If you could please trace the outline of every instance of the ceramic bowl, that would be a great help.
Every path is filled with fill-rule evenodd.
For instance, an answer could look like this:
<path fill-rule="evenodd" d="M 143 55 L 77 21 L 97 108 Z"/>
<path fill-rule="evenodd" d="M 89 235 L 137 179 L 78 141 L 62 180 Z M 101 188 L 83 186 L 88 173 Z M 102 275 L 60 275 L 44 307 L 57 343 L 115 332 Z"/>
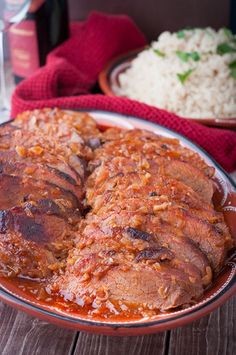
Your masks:
<path fill-rule="evenodd" d="M 125 72 L 131 65 L 132 60 L 141 52 L 144 48 L 129 52 L 126 54 L 118 57 L 109 62 L 101 72 L 98 79 L 99 85 L 104 94 L 111 96 L 119 96 L 117 92 L 120 86 L 119 75 Z M 190 121 L 194 121 L 205 125 L 218 127 L 236 129 L 236 118 L 219 119 L 211 118 L 202 119 L 196 118 L 191 118 Z"/>

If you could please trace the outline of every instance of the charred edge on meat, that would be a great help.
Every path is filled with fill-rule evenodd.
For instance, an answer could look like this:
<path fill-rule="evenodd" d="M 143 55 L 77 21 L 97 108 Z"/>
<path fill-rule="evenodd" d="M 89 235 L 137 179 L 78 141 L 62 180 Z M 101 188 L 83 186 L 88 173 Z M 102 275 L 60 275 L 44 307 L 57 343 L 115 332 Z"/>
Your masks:
<path fill-rule="evenodd" d="M 69 164 L 68 165 L 68 166 L 75 174 L 83 185 L 84 182 L 84 177 L 82 177 L 79 173 L 74 167 Z M 84 171 L 84 175 L 85 175 L 86 171 L 85 169 Z M 80 162 L 81 164 L 81 161 Z"/>
<path fill-rule="evenodd" d="M 135 259 L 137 262 L 144 260 L 151 260 L 160 261 L 171 260 L 174 258 L 174 254 L 168 249 L 164 247 L 159 247 L 161 248 L 147 248 L 139 252 L 138 253 Z"/>
<path fill-rule="evenodd" d="M 1 210 L 0 213 L 0 233 L 5 234 L 7 231 L 7 214 L 8 212 L 4 210 Z"/>
<path fill-rule="evenodd" d="M 37 205 L 35 205 L 29 202 L 25 204 L 25 208 L 29 210 L 33 213 L 45 213 L 51 215 L 55 215 L 60 216 L 61 214 L 61 210 L 59 206 L 52 200 L 48 198 L 44 198 L 46 199 L 41 199 L 37 201 Z"/>
<path fill-rule="evenodd" d="M 140 230 L 132 227 L 127 227 L 125 231 L 126 231 L 126 232 L 131 238 L 136 239 L 140 239 L 146 241 L 150 241 L 152 239 L 152 235 L 151 234 Z"/>
<path fill-rule="evenodd" d="M 71 184 L 75 186 L 77 185 L 77 183 L 74 178 L 73 178 L 69 175 L 68 174 L 57 169 L 53 167 L 51 167 L 47 165 L 47 166 L 51 172 L 55 173 L 55 174 Z"/>
<path fill-rule="evenodd" d="M 89 138 L 86 142 L 87 145 L 93 150 L 97 149 L 98 148 L 102 145 L 102 142 L 100 138 L 96 137 L 91 137 L 93 138 Z"/>
<path fill-rule="evenodd" d="M 9 211 L 0 211 L 0 232 L 5 233 L 9 231 L 18 231 L 22 236 L 26 240 L 35 242 L 39 243 L 43 243 L 48 242 L 48 236 L 42 224 L 36 223 L 33 217 L 28 217 L 20 207 L 16 207 Z"/>

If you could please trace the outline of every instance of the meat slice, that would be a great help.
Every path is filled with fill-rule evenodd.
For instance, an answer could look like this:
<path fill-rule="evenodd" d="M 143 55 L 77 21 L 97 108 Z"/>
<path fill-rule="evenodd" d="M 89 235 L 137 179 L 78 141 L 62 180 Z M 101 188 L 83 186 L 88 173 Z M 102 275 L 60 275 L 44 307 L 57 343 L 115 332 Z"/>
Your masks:
<path fill-rule="evenodd" d="M 197 217 L 194 211 L 179 208 L 166 202 L 159 204 L 155 204 L 149 201 L 149 207 L 147 202 L 139 199 L 128 199 L 123 202 L 122 206 L 118 204 L 106 212 L 106 208 L 99 211 L 99 217 L 102 228 L 108 228 L 111 226 L 116 225 L 124 227 L 129 225 L 136 228 L 155 234 L 163 233 L 163 231 L 168 232 L 177 236 L 185 236 L 192 240 L 208 258 L 214 270 L 218 271 L 222 266 L 227 252 L 232 246 L 232 238 L 227 228 L 221 228 L 223 223 L 211 223 L 201 218 Z M 86 218 L 90 222 L 90 218 L 92 222 L 96 216 L 91 215 Z"/>
<path fill-rule="evenodd" d="M 130 227 L 125 228 L 126 234 L 131 240 L 133 239 L 148 242 L 149 247 L 153 248 L 156 243 L 163 248 L 167 248 L 175 254 L 180 260 L 194 265 L 199 271 L 202 277 L 203 285 L 209 285 L 212 279 L 212 270 L 208 259 L 205 254 L 201 251 L 193 241 L 188 238 L 184 236 L 177 235 L 173 233 L 158 232 L 157 234 L 152 234 L 136 228 Z"/>
<path fill-rule="evenodd" d="M 19 127 L 24 128 L 33 132 L 37 132 L 37 130 L 40 130 L 47 134 L 51 132 L 55 135 L 61 139 L 69 139 L 71 132 L 77 132 L 81 136 L 81 140 L 85 139 L 86 140 L 95 137 L 100 136 L 101 133 L 98 128 L 95 120 L 86 112 L 79 112 L 66 110 L 62 110 L 58 108 L 45 108 L 43 109 L 30 111 L 26 111 L 18 115 L 14 121 L 14 125 Z"/>
<path fill-rule="evenodd" d="M 165 247 L 160 247 L 156 241 L 152 240 L 151 247 L 148 240 L 129 240 L 124 229 L 112 228 L 104 230 L 95 225 L 88 224 L 78 245 L 70 254 L 65 275 L 56 280 L 52 286 L 52 291 L 58 292 L 67 299 L 87 305 L 97 305 L 96 309 L 102 305 L 106 307 L 109 303 L 119 301 L 118 307 L 123 303 L 129 308 L 136 307 L 137 314 L 142 309 L 155 310 L 160 309 L 164 311 L 185 304 L 191 303 L 203 293 L 203 287 L 199 271 L 195 266 L 177 258 L 175 254 Z M 105 289 L 105 297 L 101 300 L 101 292 L 103 295 Z M 97 233 L 98 228 L 99 237 Z"/>
<path fill-rule="evenodd" d="M 140 198 L 153 201 L 171 202 L 178 203 L 179 206 L 187 207 L 199 210 L 198 213 L 207 214 L 209 210 L 214 212 L 212 218 L 222 218 L 222 215 L 213 211 L 212 204 L 203 203 L 203 201 L 199 195 L 191 188 L 177 180 L 157 175 L 151 175 L 144 172 L 131 171 L 126 174 L 120 173 L 109 178 L 103 180 L 103 183 L 99 178 L 97 182 L 95 177 L 94 179 L 93 173 L 88 180 L 86 194 L 88 204 L 93 207 L 93 212 L 95 213 L 105 206 L 111 206 L 118 203 L 128 198 Z"/>
<path fill-rule="evenodd" d="M 76 224 L 80 221 L 81 215 L 80 211 L 82 208 L 75 196 L 70 192 L 62 189 L 45 181 L 32 179 L 28 177 L 22 178 L 18 176 L 7 175 L 5 174 L 0 174 L 0 208 L 5 210 L 17 206 L 25 206 L 43 209 L 45 213 L 59 216 L 65 218 L 68 223 Z"/>
<path fill-rule="evenodd" d="M 163 229 L 165 224 L 170 225 L 178 230 L 182 230 L 183 234 L 195 242 L 201 250 L 206 254 L 212 266 L 215 271 L 219 271 L 222 266 L 226 256 L 227 252 L 232 246 L 232 239 L 230 234 L 227 228 L 225 230 L 221 229 L 221 224 L 212 224 L 207 221 L 197 217 L 189 211 L 178 209 L 171 208 L 164 211 L 157 213 L 153 223 L 157 223 L 157 218 Z"/>
<path fill-rule="evenodd" d="M 73 232 L 65 220 L 55 215 L 49 215 L 39 208 L 31 208 L 28 206 L 24 208 L 20 207 L 15 207 L 8 210 L 0 210 L 0 257 L 1 273 L 10 272 L 10 276 L 27 276 L 39 278 L 43 278 L 50 275 L 53 270 L 55 271 L 62 267 L 63 263 L 68 253 L 68 250 L 72 248 L 73 244 Z M 33 263 L 31 268 L 32 260 Z"/>
<path fill-rule="evenodd" d="M 180 261 L 192 264 L 196 267 L 201 275 L 203 284 L 207 285 L 211 282 L 212 274 L 211 266 L 207 256 L 205 254 L 194 241 L 187 237 L 182 232 L 170 227 L 170 226 L 164 228 L 161 224 L 145 216 L 138 216 L 132 212 L 126 213 L 126 218 L 124 212 L 120 212 L 116 217 L 111 213 L 99 217 L 91 215 L 88 217 L 86 226 L 83 234 L 85 239 L 83 240 L 78 240 L 78 245 L 84 248 L 84 246 L 93 242 L 97 245 L 102 237 L 103 238 L 105 232 L 106 238 L 112 238 L 114 245 L 114 232 L 117 240 L 118 236 L 120 232 L 119 244 L 111 249 L 123 250 L 122 249 L 123 242 L 128 250 L 132 250 L 135 248 L 139 250 L 156 247 L 168 247 Z M 107 239 L 103 242 L 106 244 L 110 241 Z"/>
<path fill-rule="evenodd" d="M 82 183 L 80 181 L 84 178 L 86 174 L 85 169 L 86 169 L 86 165 L 85 161 L 81 158 L 74 154 L 71 149 L 63 149 L 59 143 L 53 138 L 49 139 L 49 138 L 39 134 L 35 137 L 31 132 L 20 129 L 15 129 L 17 130 L 13 130 L 11 134 L 1 138 L 1 144 L 7 146 L 7 150 L 15 150 L 20 158 L 30 158 L 34 161 L 44 163 L 57 168 L 63 171 L 68 175 L 70 175 L 78 184 Z"/>
<path fill-rule="evenodd" d="M 61 188 L 69 191 L 74 194 L 78 200 L 82 199 L 84 195 L 84 188 L 82 184 L 79 186 L 74 178 L 58 168 L 40 162 L 40 158 L 35 161 L 35 159 L 21 157 L 14 151 L 0 151 L 0 172 L 6 174 L 27 177 L 31 177 L 37 180 L 42 180 L 48 182 Z"/>
<path fill-rule="evenodd" d="M 124 253 L 126 250 L 138 252 L 136 251 L 167 247 L 177 258 L 183 262 L 192 263 L 198 270 L 201 275 L 204 286 L 210 283 L 212 276 L 211 266 L 207 257 L 192 240 L 179 233 L 175 233 L 175 231 L 170 228 L 165 231 L 156 229 L 156 233 L 151 223 L 147 222 L 149 228 L 143 223 L 138 228 L 130 227 L 136 223 L 134 222 L 141 221 L 129 214 L 130 220 L 126 219 L 123 225 L 119 222 L 119 227 L 111 227 L 118 225 L 114 217 L 111 213 L 110 215 L 100 217 L 94 216 L 88 221 L 83 232 L 83 239 L 78 239 L 78 244 L 82 249 L 87 245 L 95 243 L 96 247 L 99 243 L 99 240 L 104 239 L 104 233 L 107 239 L 103 242 L 107 246 L 111 237 L 112 241 L 112 245 L 111 250 Z M 130 254 L 127 260 L 130 260 Z M 153 229 L 153 233 L 149 231 Z"/>
<path fill-rule="evenodd" d="M 104 314 L 104 309 L 107 316 L 118 314 L 125 310 L 130 310 L 131 315 L 146 315 L 148 310 L 152 310 L 154 315 L 158 310 L 165 311 L 178 307 L 194 303 L 194 300 L 202 295 L 202 288 L 200 283 L 190 282 L 188 275 L 177 269 L 169 267 L 165 268 L 164 266 L 159 268 L 158 272 L 142 265 L 138 265 L 135 269 L 124 270 L 121 266 L 108 271 L 102 279 L 93 279 L 89 281 L 80 282 L 77 276 L 70 272 L 59 278 L 51 287 L 51 291 L 58 293 L 66 299 L 74 302 L 80 305 L 94 307 L 94 314 L 99 314 L 99 308 L 103 309 L 100 315 Z"/>
<path fill-rule="evenodd" d="M 40 135 L 44 136 L 46 135 L 51 144 L 53 143 L 58 148 L 62 148 L 65 156 L 67 156 L 71 164 L 76 163 L 76 157 L 83 158 L 86 160 L 93 158 L 93 145 L 89 144 L 96 139 L 97 143 L 101 134 L 95 121 L 86 113 L 64 111 L 57 109 L 45 109 L 41 110 L 37 110 L 25 112 L 17 116 L 14 124 L 20 128 L 31 132 L 36 136 Z"/>
<path fill-rule="evenodd" d="M 137 157 L 137 159 L 133 160 L 129 158 L 117 157 L 104 162 L 99 166 L 98 166 L 89 178 L 87 184 L 88 188 L 95 186 L 94 187 L 96 191 L 97 186 L 103 185 L 109 179 L 115 176 L 121 175 L 125 176 L 130 173 L 137 172 L 148 173 L 145 177 L 163 177 L 165 176 L 179 181 L 191 188 L 196 192 L 203 201 L 209 204 L 212 199 L 214 188 L 212 181 L 197 169 L 187 163 L 175 160 L 168 160 L 162 157 L 157 157 L 152 160 L 143 159 L 142 157 Z"/>
<path fill-rule="evenodd" d="M 163 174 L 180 181 L 190 187 L 201 196 L 204 202 L 210 203 L 212 199 L 213 195 L 214 189 L 212 181 L 208 179 L 197 169 L 190 165 L 186 162 L 181 162 L 172 160 L 171 163 L 166 162 L 162 165 L 160 169 L 163 169 Z"/>
<path fill-rule="evenodd" d="M 11 120 L 10 122 L 9 122 L 2 124 L 0 124 L 0 149 L 7 149 L 5 148 L 9 147 L 9 141 L 7 141 L 7 140 L 14 131 L 14 130 L 18 129 L 16 125 L 15 127 Z M 6 142 L 6 146 L 5 144 Z"/>
<path fill-rule="evenodd" d="M 51 275 L 53 270 L 61 267 L 60 262 L 54 256 L 52 252 L 43 247 L 39 247 L 37 243 L 27 240 L 23 239 L 19 233 L 15 232 L 9 232 L 5 234 L 0 233 L 0 276 L 8 277 L 23 276 L 39 279 L 43 279 Z"/>
<path fill-rule="evenodd" d="M 136 129 L 132 130 L 124 130 L 117 128 L 112 128 L 105 131 L 103 135 L 103 139 L 106 143 L 102 147 L 97 153 L 98 158 L 106 159 L 106 157 L 117 156 L 131 157 L 131 159 L 141 153 L 148 159 L 154 159 L 158 156 L 167 158 L 169 160 L 176 160 L 186 162 L 196 168 L 208 177 L 212 177 L 214 173 L 214 168 L 207 165 L 197 153 L 181 145 L 178 139 L 164 137 L 148 131 Z"/>

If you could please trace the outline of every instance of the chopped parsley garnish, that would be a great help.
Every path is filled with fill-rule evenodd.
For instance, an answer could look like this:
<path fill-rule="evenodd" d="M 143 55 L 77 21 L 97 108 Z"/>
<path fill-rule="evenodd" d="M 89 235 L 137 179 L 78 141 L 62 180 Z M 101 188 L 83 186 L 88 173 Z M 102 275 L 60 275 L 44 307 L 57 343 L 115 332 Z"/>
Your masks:
<path fill-rule="evenodd" d="M 187 52 L 180 51 L 176 51 L 176 54 L 182 61 L 187 62 L 189 58 L 189 56 Z"/>
<path fill-rule="evenodd" d="M 198 52 L 190 52 L 176 51 L 176 55 L 183 61 L 186 62 L 190 59 L 195 60 L 193 61 L 198 61 L 200 60 L 200 56 Z"/>
<path fill-rule="evenodd" d="M 194 30 L 194 28 L 188 27 L 187 27 L 183 29 L 178 31 L 177 33 L 176 31 L 177 38 L 181 39 L 185 38 L 185 33 L 186 31 L 190 31 Z"/>
<path fill-rule="evenodd" d="M 190 69 L 182 73 L 177 73 L 177 76 L 179 80 L 183 85 L 185 82 L 189 77 L 195 69 Z"/>
<path fill-rule="evenodd" d="M 229 63 L 229 65 L 228 65 L 230 69 L 232 69 L 236 68 L 236 60 L 232 61 L 234 62 Z"/>
<path fill-rule="evenodd" d="M 189 53 L 189 54 L 192 60 L 193 59 L 195 61 L 199 61 L 201 59 L 199 53 L 197 52 L 193 52 Z"/>
<path fill-rule="evenodd" d="M 233 34 L 232 34 L 231 30 L 225 27 L 224 26 L 223 30 L 226 37 L 230 40 L 233 38 Z"/>
<path fill-rule="evenodd" d="M 236 52 L 236 48 L 231 45 L 230 44 L 225 42 L 226 43 L 222 43 L 217 46 L 217 54 L 222 55 L 229 53 L 234 53 Z"/>
<path fill-rule="evenodd" d="M 183 30 L 181 30 L 176 33 L 177 37 L 177 38 L 181 39 L 185 38 L 185 31 Z"/>
<path fill-rule="evenodd" d="M 229 67 L 231 76 L 235 79 L 236 79 L 236 60 L 235 60 L 229 64 L 228 67 Z"/>
<path fill-rule="evenodd" d="M 236 78 L 236 68 L 234 69 L 232 69 L 231 71 L 231 75 L 235 80 Z"/>
<path fill-rule="evenodd" d="M 153 50 L 155 53 L 156 54 L 161 57 L 165 57 L 165 53 L 157 49 L 153 49 Z"/>

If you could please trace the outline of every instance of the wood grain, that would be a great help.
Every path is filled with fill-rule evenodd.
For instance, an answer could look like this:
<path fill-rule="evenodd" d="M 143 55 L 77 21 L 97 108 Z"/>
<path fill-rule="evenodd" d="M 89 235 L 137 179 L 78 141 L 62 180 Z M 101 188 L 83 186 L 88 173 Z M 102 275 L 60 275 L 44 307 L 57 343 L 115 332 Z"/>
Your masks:
<path fill-rule="evenodd" d="M 236 295 L 220 308 L 208 316 L 204 317 L 190 325 L 176 329 L 171 332 L 169 348 L 169 355 L 231 355 L 236 354 Z"/>
<path fill-rule="evenodd" d="M 77 355 L 164 355 L 167 336 L 167 332 L 164 332 L 153 335 L 150 335 L 134 337 L 116 337 L 97 335 L 92 335 L 84 333 L 80 333 L 78 338 L 77 343 L 74 354 Z"/>
<path fill-rule="evenodd" d="M 63 329 L 39 320 L 25 314 L 25 313 L 15 310 L 8 306 L 0 302 L 0 355 L 63 355 L 71 353 L 76 333 L 72 331 Z"/>

